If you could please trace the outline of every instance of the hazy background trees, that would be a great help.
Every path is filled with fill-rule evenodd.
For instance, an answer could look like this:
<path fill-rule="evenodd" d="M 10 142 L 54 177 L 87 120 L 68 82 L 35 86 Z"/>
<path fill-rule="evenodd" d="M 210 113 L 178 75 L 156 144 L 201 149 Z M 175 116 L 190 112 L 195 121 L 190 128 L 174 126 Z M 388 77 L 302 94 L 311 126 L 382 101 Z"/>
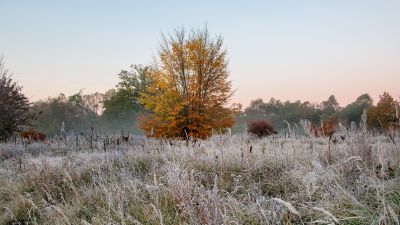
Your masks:
<path fill-rule="evenodd" d="M 249 106 L 244 111 L 246 121 L 250 121 L 263 119 L 269 122 L 276 130 L 280 131 L 286 128 L 287 124 L 283 121 L 287 121 L 290 123 L 298 123 L 302 119 L 306 119 L 314 123 L 319 123 L 323 112 L 318 105 L 315 105 L 307 101 L 305 102 L 298 101 L 292 102 L 288 101 L 282 102 L 271 97 L 270 102 L 264 103 L 262 99 L 258 99 L 251 102 Z"/>
<path fill-rule="evenodd" d="M 360 96 L 354 101 L 355 102 L 349 104 L 341 110 L 339 117 L 343 119 L 345 123 L 345 124 L 349 124 L 352 122 L 359 123 L 361 119 L 361 115 L 363 114 L 364 110 L 369 110 L 373 105 L 373 100 L 370 96 L 369 94 L 364 94 Z"/>
<path fill-rule="evenodd" d="M 96 93 L 89 95 L 83 95 L 81 91 L 68 97 L 63 94 L 61 94 L 57 97 L 47 99 L 47 100 L 35 102 L 32 107 L 34 111 L 38 113 L 39 115 L 37 119 L 33 124 L 34 128 L 44 133 L 48 136 L 60 135 L 62 125 L 64 122 L 64 130 L 78 134 L 85 133 L 89 130 L 96 128 L 100 129 L 100 115 L 102 107 L 101 102 L 103 101 L 100 93 Z"/>
<path fill-rule="evenodd" d="M 331 95 L 327 100 L 322 102 L 320 106 L 321 108 L 321 118 L 322 120 L 326 120 L 337 119 L 340 108 L 339 104 L 337 101 L 335 96 L 333 95 Z"/>
<path fill-rule="evenodd" d="M 360 96 L 353 102 L 344 107 L 340 107 L 334 95 L 329 96 L 328 99 L 318 104 L 314 104 L 307 101 L 303 102 L 299 101 L 292 102 L 288 101 L 282 102 L 271 97 L 270 101 L 265 103 L 261 98 L 251 101 L 250 105 L 241 113 L 241 117 L 244 117 L 246 122 L 263 119 L 270 122 L 273 127 L 279 131 L 286 129 L 287 125 L 286 121 L 292 124 L 296 123 L 298 124 L 302 119 L 306 119 L 318 127 L 321 121 L 333 120 L 346 126 L 349 126 L 351 122 L 359 123 L 364 110 L 369 111 L 373 106 L 373 100 L 367 93 Z M 392 103 L 392 114 L 395 109 Z M 243 123 L 243 119 L 241 119 L 239 123 Z M 371 126 L 372 129 L 375 126 Z"/>

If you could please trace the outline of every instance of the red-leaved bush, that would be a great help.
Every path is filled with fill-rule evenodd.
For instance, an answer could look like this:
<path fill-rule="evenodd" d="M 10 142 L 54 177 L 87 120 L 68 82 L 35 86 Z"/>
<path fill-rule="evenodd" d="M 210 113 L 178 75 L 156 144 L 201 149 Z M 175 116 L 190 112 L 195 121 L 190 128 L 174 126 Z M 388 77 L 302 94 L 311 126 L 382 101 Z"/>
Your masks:
<path fill-rule="evenodd" d="M 257 120 L 253 121 L 250 121 L 247 126 L 248 128 L 248 133 L 255 135 L 260 138 L 266 136 L 277 133 L 274 129 L 271 124 L 264 120 Z"/>
<path fill-rule="evenodd" d="M 23 131 L 20 133 L 20 137 L 27 140 L 34 141 L 45 141 L 46 139 L 46 135 L 40 132 L 38 132 L 31 128 L 31 129 Z"/>

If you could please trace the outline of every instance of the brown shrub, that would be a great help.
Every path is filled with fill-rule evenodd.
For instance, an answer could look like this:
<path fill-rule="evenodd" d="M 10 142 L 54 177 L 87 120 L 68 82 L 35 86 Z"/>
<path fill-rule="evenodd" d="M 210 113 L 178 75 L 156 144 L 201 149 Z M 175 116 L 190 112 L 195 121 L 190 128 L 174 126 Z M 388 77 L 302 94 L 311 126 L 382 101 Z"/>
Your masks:
<path fill-rule="evenodd" d="M 21 138 L 26 139 L 30 141 L 45 141 L 46 139 L 46 135 L 40 132 L 38 132 L 31 128 L 32 129 L 26 130 L 20 133 Z"/>
<path fill-rule="evenodd" d="M 266 136 L 273 134 L 277 134 L 277 133 L 272 126 L 271 124 L 264 120 L 256 120 L 254 121 L 250 121 L 247 126 L 248 128 L 248 132 L 251 134 L 255 135 L 260 138 Z"/>

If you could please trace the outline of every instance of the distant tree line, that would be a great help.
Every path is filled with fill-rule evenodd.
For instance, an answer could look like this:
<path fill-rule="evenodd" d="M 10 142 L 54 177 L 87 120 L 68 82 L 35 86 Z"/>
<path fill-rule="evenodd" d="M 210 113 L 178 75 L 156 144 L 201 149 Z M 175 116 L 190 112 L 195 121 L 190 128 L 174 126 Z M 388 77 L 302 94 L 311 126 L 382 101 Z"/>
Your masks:
<path fill-rule="evenodd" d="M 364 110 L 367 112 L 367 123 L 369 128 L 379 131 L 383 131 L 392 128 L 396 128 L 400 125 L 399 120 L 399 102 L 394 99 L 389 93 L 385 92 L 381 95 L 378 104 L 373 106 L 373 100 L 368 93 L 361 95 L 353 102 L 344 107 L 340 107 L 334 95 L 331 95 L 327 100 L 317 104 L 313 104 L 307 101 L 303 102 L 299 101 L 292 102 L 288 101 L 283 102 L 272 98 L 268 102 L 264 102 L 261 98 L 251 101 L 249 106 L 236 115 L 236 120 L 235 131 L 240 131 L 246 128 L 246 124 L 252 121 L 261 120 L 267 120 L 277 131 L 282 131 L 286 129 L 288 123 L 296 127 L 300 121 L 306 119 L 318 127 L 322 121 L 334 121 L 345 126 L 350 126 L 352 122 L 359 124 Z"/>
<path fill-rule="evenodd" d="M 147 83 L 143 74 L 147 68 L 143 66 L 133 66 L 131 71 L 122 71 L 119 75 L 120 81 L 116 88 L 103 93 L 97 93 L 84 95 L 80 92 L 70 96 L 61 95 L 42 101 L 34 102 L 31 106 L 32 111 L 39 115 L 32 124 L 35 129 L 43 132 L 50 137 L 60 133 L 61 124 L 65 123 L 65 130 L 76 134 L 88 132 L 93 127 L 106 133 L 117 133 L 124 132 L 134 134 L 144 134 L 139 125 L 141 118 L 146 112 L 143 106 L 138 100 L 141 92 L 145 90 Z M 322 121 L 333 120 L 348 127 L 352 122 L 359 123 L 364 110 L 367 112 L 367 124 L 370 129 L 382 131 L 399 125 L 399 102 L 385 92 L 380 97 L 378 102 L 375 106 L 371 97 L 367 94 L 360 95 L 355 101 L 344 107 L 340 107 L 334 95 L 319 104 L 313 104 L 307 101 L 303 102 L 299 101 L 292 102 L 288 101 L 283 102 L 272 98 L 266 103 L 261 99 L 253 100 L 244 110 L 240 104 L 235 104 L 231 107 L 235 114 L 235 123 L 233 127 L 233 132 L 245 132 L 250 122 L 265 120 L 270 124 L 275 131 L 282 132 L 287 128 L 287 123 L 294 127 L 298 126 L 301 133 L 300 120 L 306 119 L 318 127 Z"/>

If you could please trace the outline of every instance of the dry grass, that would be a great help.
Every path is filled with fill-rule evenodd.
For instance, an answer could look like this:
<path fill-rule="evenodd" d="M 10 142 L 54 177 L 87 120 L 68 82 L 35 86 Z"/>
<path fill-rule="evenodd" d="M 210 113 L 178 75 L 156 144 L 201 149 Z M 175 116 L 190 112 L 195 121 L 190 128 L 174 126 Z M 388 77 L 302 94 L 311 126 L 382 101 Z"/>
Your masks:
<path fill-rule="evenodd" d="M 399 224 L 400 206 L 400 177 L 398 173 L 398 152 L 392 142 L 384 136 L 375 137 L 357 130 L 350 130 L 345 141 L 340 141 L 332 146 L 328 162 L 328 138 L 311 138 L 307 137 L 286 139 L 277 137 L 269 137 L 262 139 L 253 139 L 245 135 L 231 136 L 219 136 L 187 146 L 185 142 L 170 143 L 166 141 L 149 139 L 135 139 L 121 145 L 110 146 L 105 153 L 101 150 L 102 143 L 98 143 L 98 150 L 86 150 L 88 146 L 74 147 L 74 138 L 68 141 L 37 144 L 29 146 L 0 144 L 0 224 Z"/>

